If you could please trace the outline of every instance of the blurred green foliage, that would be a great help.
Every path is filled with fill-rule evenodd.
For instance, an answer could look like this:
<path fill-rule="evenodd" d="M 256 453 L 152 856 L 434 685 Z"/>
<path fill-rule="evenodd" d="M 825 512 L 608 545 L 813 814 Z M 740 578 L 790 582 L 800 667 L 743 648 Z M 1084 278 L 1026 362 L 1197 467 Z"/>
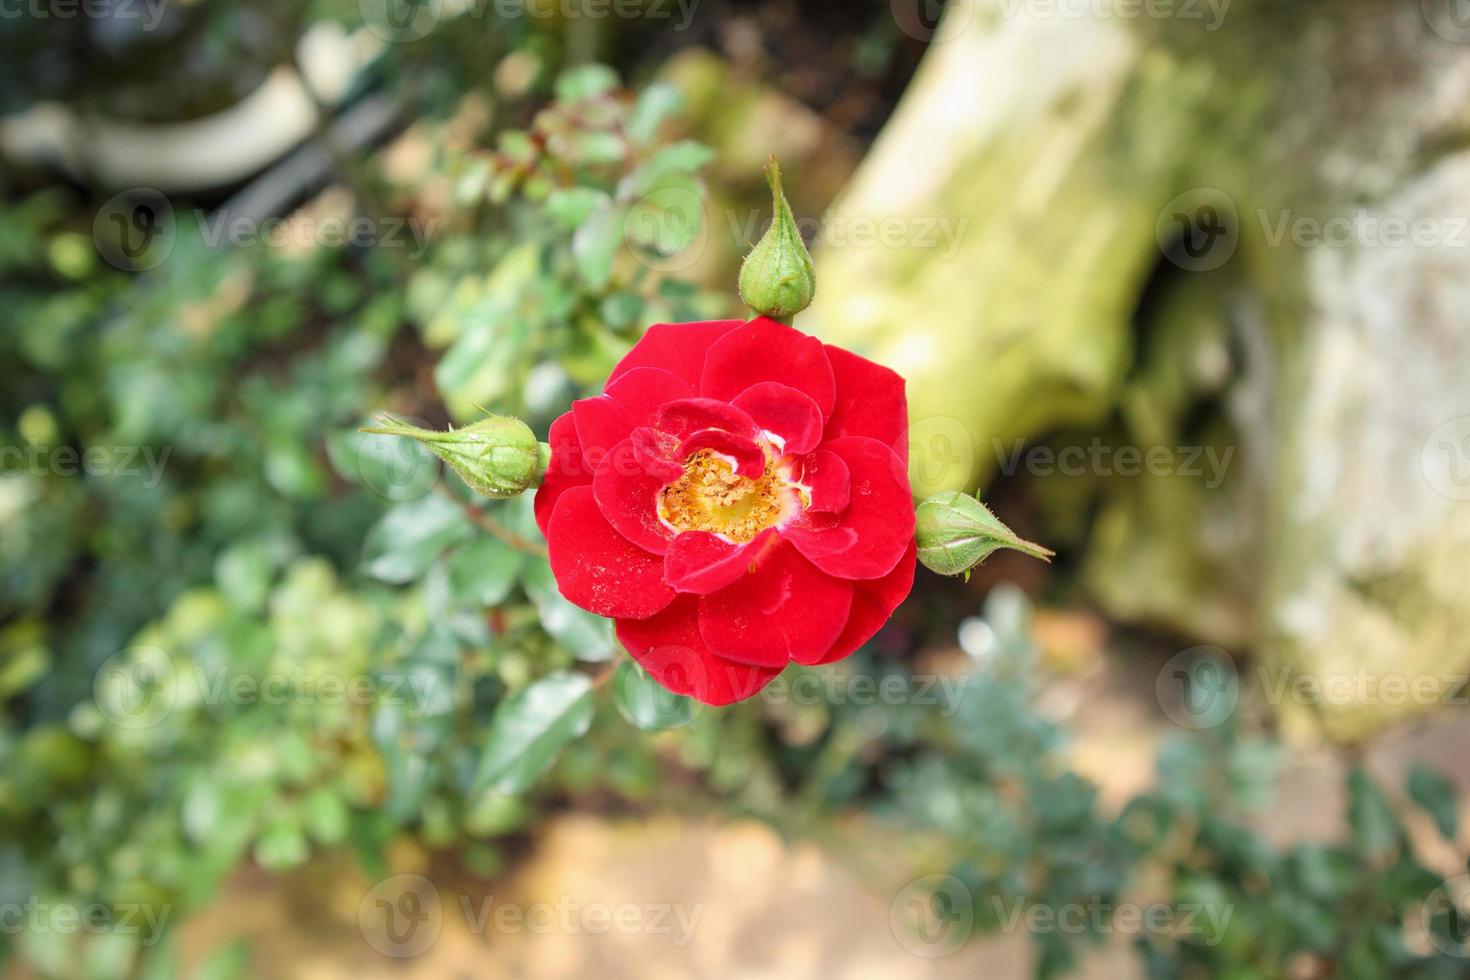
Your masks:
<path fill-rule="evenodd" d="M 932 597 L 858 656 L 832 668 L 791 670 L 768 697 L 720 711 L 669 695 L 617 654 L 608 624 L 561 599 L 542 556 L 528 498 L 483 504 L 414 443 L 355 432 L 378 409 L 437 425 L 470 422 L 483 408 L 525 417 L 538 432 L 576 396 L 597 386 L 646 324 L 739 312 L 680 278 L 699 251 L 707 148 L 668 137 L 679 95 L 657 82 L 632 93 L 604 66 L 554 73 L 556 42 L 531 36 L 512 51 L 529 82 L 466 138 L 449 134 L 463 81 L 494 66 L 472 36 L 449 31 L 438 48 L 404 50 L 379 69 L 390 76 L 430 62 L 417 138 L 431 162 L 413 178 L 393 181 L 368 167 L 339 175 L 355 215 L 387 219 L 384 200 L 434 229 L 419 259 L 392 247 L 209 248 L 195 218 L 178 207 L 172 249 L 154 272 L 132 276 L 100 259 L 90 209 L 61 187 L 19 195 L 0 224 L 0 296 L 10 320 L 0 340 L 0 443 L 10 451 L 0 464 L 0 900 L 168 908 L 171 923 L 210 900 L 241 861 L 284 872 L 323 850 L 349 850 L 377 874 L 401 834 L 452 853 L 474 874 L 498 874 L 510 843 L 550 805 L 671 806 L 669 770 L 688 776 L 682 807 L 759 816 L 794 834 L 826 834 L 832 814 L 862 809 L 919 845 L 924 859 L 964 883 L 982 931 L 1008 927 L 1001 908 L 1116 902 L 1146 886 L 1164 902 L 1232 909 L 1225 932 L 1142 936 L 1138 949 L 1153 977 L 1456 976 L 1457 960 L 1405 945 L 1438 878 L 1415 861 L 1394 808 L 1363 770 L 1349 777 L 1351 840 L 1273 851 L 1245 819 L 1272 779 L 1273 747 L 1221 728 L 1180 738 L 1161 754 L 1159 786 L 1111 817 L 1064 759 L 1065 733 L 1037 711 L 1027 605 L 1013 589 L 993 592 L 986 613 L 992 647 L 955 669 L 962 696 L 941 702 L 905 658 L 926 638 L 915 623 L 949 614 Z M 173 949 L 118 930 L 86 938 L 52 930 L 0 934 L 0 946 L 47 976 L 172 976 Z M 1036 932 L 1038 976 L 1063 974 L 1106 929 L 1106 918 L 1081 933 Z M 1447 841 L 1457 834 L 1455 796 L 1440 776 L 1416 770 L 1405 789 Z M 882 699 L 798 697 L 861 679 L 885 686 Z M 1449 949 L 1462 926 L 1453 905 L 1428 905 L 1427 919 Z M 211 975 L 241 975 L 249 951 L 231 945 L 210 962 Z"/>

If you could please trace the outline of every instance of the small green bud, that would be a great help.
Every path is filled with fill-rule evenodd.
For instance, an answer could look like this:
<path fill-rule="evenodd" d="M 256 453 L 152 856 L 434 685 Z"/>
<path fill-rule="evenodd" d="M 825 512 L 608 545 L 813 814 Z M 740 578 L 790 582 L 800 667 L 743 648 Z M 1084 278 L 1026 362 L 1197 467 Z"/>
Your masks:
<path fill-rule="evenodd" d="M 744 260 L 739 277 L 739 291 L 745 303 L 756 312 L 787 323 L 811 303 L 815 290 L 815 273 L 814 264 L 798 229 L 792 212 L 782 190 L 779 164 L 772 158 L 765 171 L 772 194 L 774 213 L 770 228 Z"/>
<path fill-rule="evenodd" d="M 916 512 L 916 529 L 918 556 L 925 566 L 937 573 L 945 575 L 967 574 L 995 551 L 1006 547 L 1046 561 L 1053 554 L 1050 550 L 1020 538 L 1004 525 L 976 498 L 960 492 L 950 491 L 930 496 L 920 503 Z"/>
<path fill-rule="evenodd" d="M 530 428 L 522 421 L 512 417 L 491 415 L 468 426 L 443 432 L 422 429 L 387 416 L 380 418 L 380 426 L 363 428 L 363 432 L 410 437 L 420 442 L 446 463 L 474 490 L 483 495 L 498 499 L 512 497 L 540 485 L 550 459 L 550 447 L 538 441 Z"/>

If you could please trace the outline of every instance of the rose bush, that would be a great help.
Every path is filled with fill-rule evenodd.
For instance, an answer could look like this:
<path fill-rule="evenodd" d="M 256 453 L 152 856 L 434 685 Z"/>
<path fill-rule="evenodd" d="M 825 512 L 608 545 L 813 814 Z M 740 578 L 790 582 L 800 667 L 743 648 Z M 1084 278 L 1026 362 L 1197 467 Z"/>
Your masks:
<path fill-rule="evenodd" d="M 654 679 L 673 691 L 718 706 L 754 695 L 792 661 L 813 666 L 847 657 L 878 630 L 911 589 L 915 569 L 914 510 L 907 474 L 907 406 L 903 379 L 888 369 L 763 316 L 748 322 L 734 320 L 654 325 L 613 370 L 601 396 L 579 400 L 550 427 L 551 463 L 535 500 L 536 518 L 548 542 L 551 566 L 562 595 L 584 609 L 614 619 L 619 640 Z"/>

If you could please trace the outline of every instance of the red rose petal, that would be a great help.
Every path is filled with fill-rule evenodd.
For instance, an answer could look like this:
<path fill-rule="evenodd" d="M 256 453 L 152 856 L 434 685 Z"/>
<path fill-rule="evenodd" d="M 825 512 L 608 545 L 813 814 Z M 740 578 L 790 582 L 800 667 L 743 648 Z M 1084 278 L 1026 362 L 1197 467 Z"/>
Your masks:
<path fill-rule="evenodd" d="M 824 450 L 820 450 L 801 458 L 799 472 L 795 476 L 797 482 L 806 487 L 811 499 L 807 507 L 808 512 L 837 514 L 846 509 L 850 502 L 851 478 L 849 467 L 840 455 Z"/>
<path fill-rule="evenodd" d="M 904 379 L 892 370 L 841 348 L 829 345 L 825 348 L 836 379 L 836 401 L 827 421 L 825 437 L 830 440 L 848 436 L 862 436 L 876 439 L 891 447 L 906 464 L 908 456 L 908 413 Z"/>
<path fill-rule="evenodd" d="M 796 655 L 809 656 L 829 649 L 843 631 L 852 599 L 853 583 L 825 575 L 785 542 L 762 555 L 753 574 L 747 574 L 725 589 L 700 598 L 699 616 L 700 634 L 712 652 L 727 659 L 764 667 L 780 667 Z"/>
<path fill-rule="evenodd" d="M 634 429 L 629 440 L 633 456 L 633 463 L 650 475 L 662 476 L 667 483 L 676 479 L 684 472 L 678 455 L 679 441 L 674 437 L 647 427 Z"/>
<path fill-rule="evenodd" d="M 547 532 L 551 569 L 563 597 L 584 609 L 606 617 L 639 619 L 651 616 L 669 604 L 676 593 L 662 582 L 663 561 L 630 542 L 612 526 L 597 507 L 592 486 L 580 486 L 566 490 L 555 505 Z"/>
<path fill-rule="evenodd" d="M 746 574 L 762 553 L 777 540 L 775 529 L 766 529 L 749 542 L 742 544 L 731 542 L 711 533 L 699 531 L 687 531 L 679 534 L 668 543 L 664 561 L 664 581 L 680 593 L 708 594 L 727 587 Z"/>
<path fill-rule="evenodd" d="M 759 438 L 760 428 L 748 414 L 727 402 L 705 398 L 675 400 L 660 407 L 649 421 L 650 427 L 682 439 L 695 432 L 710 429 L 722 430 L 751 439 Z"/>
<path fill-rule="evenodd" d="M 771 380 L 801 390 L 815 401 L 825 417 L 830 414 L 836 398 L 836 381 L 824 346 L 816 339 L 766 317 L 759 317 L 727 333 L 709 347 L 699 388 L 701 395 L 710 398 L 730 400 L 754 385 Z"/>
<path fill-rule="evenodd" d="M 830 663 L 848 657 L 877 633 L 911 591 L 916 569 L 916 543 L 911 542 L 906 553 L 890 573 L 878 579 L 854 582 L 855 591 L 847 622 L 841 635 L 825 653 L 814 659 L 795 658 L 799 664 L 813 665 Z"/>
<path fill-rule="evenodd" d="M 781 438 L 783 455 L 799 455 L 807 453 L 819 446 L 823 430 L 823 418 L 820 408 L 807 394 L 789 386 L 776 382 L 762 382 L 746 389 L 733 400 L 733 404 L 747 412 L 763 430 Z"/>
<path fill-rule="evenodd" d="M 652 413 L 666 402 L 693 397 L 694 393 L 688 384 L 668 371 L 650 367 L 640 367 L 629 370 L 607 384 L 603 393 L 623 408 L 636 425 L 644 425 Z"/>
<path fill-rule="evenodd" d="M 742 324 L 738 319 L 677 324 L 657 324 L 650 326 L 643 336 L 610 373 L 609 384 L 631 370 L 642 367 L 658 368 L 675 374 L 692 388 L 697 389 L 701 379 L 707 350 L 717 340 L 726 333 Z"/>
<path fill-rule="evenodd" d="M 751 439 L 716 429 L 707 429 L 692 433 L 679 444 L 678 455 L 681 460 L 700 450 L 710 450 L 734 460 L 736 473 L 751 479 L 759 478 L 764 472 L 766 458 L 761 446 Z"/>
<path fill-rule="evenodd" d="M 584 458 L 594 471 L 601 467 L 611 450 L 628 437 L 636 426 L 636 422 L 623 407 L 606 395 L 576 400 L 572 403 L 572 412 Z"/>
<path fill-rule="evenodd" d="M 675 532 L 660 519 L 657 511 L 658 493 L 669 481 L 656 465 L 648 468 L 638 460 L 632 439 L 628 439 L 615 448 L 597 472 L 592 484 L 596 503 L 603 516 L 621 534 L 635 545 L 656 555 L 663 555 Z"/>
<path fill-rule="evenodd" d="M 823 450 L 841 456 L 851 473 L 850 505 L 839 516 L 807 510 L 799 518 L 782 528 L 782 535 L 823 572 L 844 579 L 872 579 L 885 575 L 895 567 L 914 537 L 915 523 L 914 506 L 904 465 L 889 447 L 872 438 L 848 437 L 823 443 Z"/>
<path fill-rule="evenodd" d="M 721 706 L 752 697 L 780 673 L 780 668 L 771 669 L 733 663 L 710 653 L 700 635 L 698 617 L 699 600 L 693 596 L 680 596 L 663 611 L 652 617 L 640 620 L 620 620 L 615 624 L 618 639 L 641 666 L 660 684 L 674 693 L 691 697 L 708 705 Z"/>
<path fill-rule="evenodd" d="M 554 420 L 549 428 L 548 443 L 551 448 L 550 463 L 534 499 L 534 512 L 536 521 L 544 536 L 546 532 L 556 500 L 568 489 L 591 483 L 591 470 L 584 460 L 572 414 L 568 411 Z"/>

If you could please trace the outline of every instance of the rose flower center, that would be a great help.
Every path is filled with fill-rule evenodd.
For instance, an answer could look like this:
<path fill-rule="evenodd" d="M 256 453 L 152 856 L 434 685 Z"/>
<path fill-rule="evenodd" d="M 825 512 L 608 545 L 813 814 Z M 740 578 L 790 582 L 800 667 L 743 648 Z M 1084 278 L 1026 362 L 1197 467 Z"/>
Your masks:
<path fill-rule="evenodd" d="M 719 535 L 732 542 L 744 543 L 753 539 L 762 531 L 778 523 L 792 508 L 800 506 L 802 495 L 799 488 L 787 482 L 777 461 L 768 457 L 762 475 L 753 479 L 738 474 L 727 459 L 710 450 L 700 450 L 690 455 L 684 465 L 684 474 L 659 492 L 658 513 L 662 520 L 677 531 L 703 531 Z"/>

